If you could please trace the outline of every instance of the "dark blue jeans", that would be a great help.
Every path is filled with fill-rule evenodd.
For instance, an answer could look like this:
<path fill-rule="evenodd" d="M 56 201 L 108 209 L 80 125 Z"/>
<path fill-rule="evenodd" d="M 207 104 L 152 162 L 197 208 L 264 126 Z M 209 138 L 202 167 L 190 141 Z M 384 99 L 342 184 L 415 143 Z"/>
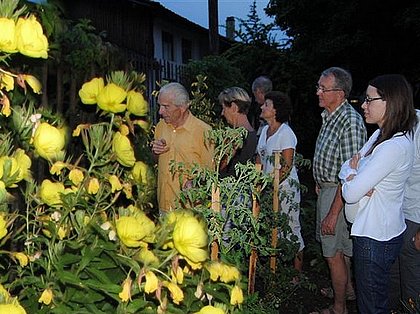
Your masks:
<path fill-rule="evenodd" d="M 379 241 L 364 237 L 354 237 L 353 250 L 353 255 L 355 271 L 356 287 L 358 308 L 360 313 L 365 314 L 389 314 L 388 303 L 389 277 L 391 267 L 398 255 L 401 249 L 403 241 L 403 235 L 400 235 L 388 241 Z"/>

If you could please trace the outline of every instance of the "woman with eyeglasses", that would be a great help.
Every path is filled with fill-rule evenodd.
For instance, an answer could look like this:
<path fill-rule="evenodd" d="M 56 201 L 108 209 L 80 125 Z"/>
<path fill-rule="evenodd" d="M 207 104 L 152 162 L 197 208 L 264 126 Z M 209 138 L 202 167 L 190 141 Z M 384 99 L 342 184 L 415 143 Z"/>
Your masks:
<path fill-rule="evenodd" d="M 256 160 L 262 164 L 262 171 L 268 174 L 274 174 L 275 170 L 279 172 L 280 181 L 279 188 L 279 207 L 282 213 L 286 213 L 289 218 L 289 224 L 292 233 L 296 238 L 299 245 L 294 261 L 294 267 L 298 272 L 302 272 L 304 242 L 301 233 L 301 228 L 299 219 L 300 213 L 300 191 L 298 175 L 295 165 L 295 154 L 297 143 L 297 138 L 288 123 L 292 110 L 291 101 L 287 95 L 278 91 L 273 91 L 265 94 L 265 101 L 261 108 L 261 116 L 268 124 L 263 128 L 258 142 L 257 149 L 258 155 Z M 274 165 L 274 156 L 275 152 L 280 152 L 280 165 Z M 294 280 L 299 280 L 296 276 Z"/>
<path fill-rule="evenodd" d="M 342 186 L 342 194 L 347 203 L 354 204 L 359 202 L 358 207 L 351 230 L 353 238 L 353 256 L 355 267 L 356 288 L 359 313 L 389 313 L 388 304 L 389 275 L 391 266 L 399 254 L 403 242 L 403 233 L 406 227 L 402 207 L 405 183 L 409 175 L 413 159 L 412 130 L 416 123 L 416 115 L 413 103 L 413 94 L 410 85 L 402 75 L 390 74 L 379 76 L 370 81 L 366 91 L 367 95 L 362 105 L 366 122 L 370 124 L 377 124 L 379 128 L 375 131 L 360 151 L 342 166 L 342 172 L 347 174 Z"/>

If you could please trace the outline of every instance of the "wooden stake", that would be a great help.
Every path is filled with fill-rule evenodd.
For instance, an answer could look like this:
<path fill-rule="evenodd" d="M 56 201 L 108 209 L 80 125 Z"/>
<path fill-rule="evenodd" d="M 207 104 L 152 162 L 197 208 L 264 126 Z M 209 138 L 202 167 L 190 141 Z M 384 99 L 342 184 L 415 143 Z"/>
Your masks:
<path fill-rule="evenodd" d="M 275 217 L 279 211 L 279 184 L 280 174 L 279 170 L 280 160 L 280 152 L 276 151 L 278 152 L 274 152 L 274 171 L 273 194 L 273 210 Z M 278 237 L 277 218 L 275 221 L 276 223 L 272 231 L 271 243 L 274 250 L 277 246 Z M 276 252 L 270 258 L 270 269 L 274 274 L 276 270 Z"/>
<path fill-rule="evenodd" d="M 251 251 L 251 253 L 249 261 L 249 265 L 248 286 L 248 294 L 250 294 L 254 293 L 255 289 L 256 264 L 258 258 L 258 254 L 256 249 L 254 246 Z M 252 213 L 253 211 L 253 216 L 256 220 L 258 218 L 260 210 L 260 207 L 257 201 L 257 198 L 255 194 L 252 195 L 253 202 Z M 256 164 L 256 169 L 257 171 L 261 171 L 261 164 Z"/>
<path fill-rule="evenodd" d="M 212 197 L 211 206 L 212 210 L 216 212 L 220 212 L 221 211 L 220 200 L 220 190 L 218 186 L 217 188 L 213 182 L 212 189 Z M 211 259 L 212 261 L 216 261 L 218 260 L 219 250 L 219 246 L 218 241 L 214 239 L 211 245 Z"/>

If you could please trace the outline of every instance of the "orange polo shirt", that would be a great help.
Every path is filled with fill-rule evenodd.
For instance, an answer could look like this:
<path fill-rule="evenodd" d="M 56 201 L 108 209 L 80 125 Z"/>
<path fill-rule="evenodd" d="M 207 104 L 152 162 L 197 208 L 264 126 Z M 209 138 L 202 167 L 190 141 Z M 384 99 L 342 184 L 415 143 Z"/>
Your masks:
<path fill-rule="evenodd" d="M 155 139 L 165 139 L 166 143 L 169 147 L 169 151 L 158 156 L 158 186 L 157 193 L 159 209 L 163 211 L 174 209 L 175 202 L 177 199 L 182 186 L 185 181 L 180 184 L 178 173 L 172 174 L 170 170 L 170 161 L 183 162 L 187 167 L 191 167 L 194 163 L 210 168 L 212 167 L 213 152 L 212 148 L 205 139 L 205 135 L 211 128 L 209 125 L 189 113 L 188 118 L 182 126 L 175 128 L 161 119 L 157 125 L 155 131 Z"/>

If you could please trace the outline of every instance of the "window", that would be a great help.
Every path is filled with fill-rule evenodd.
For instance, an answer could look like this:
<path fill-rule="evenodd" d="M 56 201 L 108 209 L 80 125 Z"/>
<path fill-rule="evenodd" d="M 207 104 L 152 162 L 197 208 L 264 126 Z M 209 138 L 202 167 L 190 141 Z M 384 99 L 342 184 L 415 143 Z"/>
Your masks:
<path fill-rule="evenodd" d="M 162 50 L 163 59 L 171 61 L 174 61 L 174 50 L 173 35 L 167 32 L 163 31 L 162 34 L 162 46 L 163 52 Z"/>
<path fill-rule="evenodd" d="M 189 60 L 192 59 L 192 43 L 190 40 L 182 38 L 182 61 L 184 64 L 188 63 Z"/>

